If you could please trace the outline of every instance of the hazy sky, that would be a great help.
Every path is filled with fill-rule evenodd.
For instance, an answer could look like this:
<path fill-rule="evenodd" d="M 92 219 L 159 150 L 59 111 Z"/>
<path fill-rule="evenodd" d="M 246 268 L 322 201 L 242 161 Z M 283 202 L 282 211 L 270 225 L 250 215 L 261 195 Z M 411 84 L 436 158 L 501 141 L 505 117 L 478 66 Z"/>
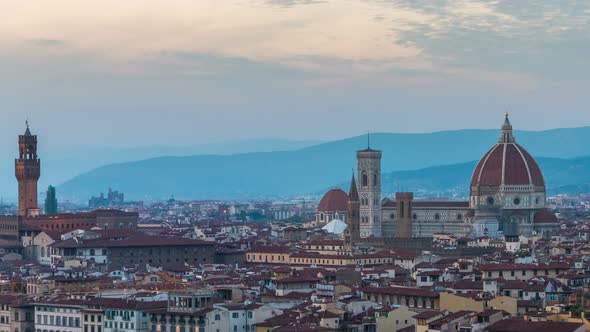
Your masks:
<path fill-rule="evenodd" d="M 511 111 L 514 125 L 521 130 L 590 125 L 590 1 L 339 0 L 197 0 L 70 0 L 1 0 L 0 13 L 0 152 L 14 154 L 15 135 L 22 132 L 25 118 L 29 119 L 35 131 L 43 137 L 43 142 L 64 150 L 90 146 L 125 147 L 143 145 L 178 145 L 249 138 L 276 137 L 295 139 L 331 139 L 361 134 L 368 130 L 384 132 L 417 132 L 462 128 L 498 128 L 505 110 Z"/>

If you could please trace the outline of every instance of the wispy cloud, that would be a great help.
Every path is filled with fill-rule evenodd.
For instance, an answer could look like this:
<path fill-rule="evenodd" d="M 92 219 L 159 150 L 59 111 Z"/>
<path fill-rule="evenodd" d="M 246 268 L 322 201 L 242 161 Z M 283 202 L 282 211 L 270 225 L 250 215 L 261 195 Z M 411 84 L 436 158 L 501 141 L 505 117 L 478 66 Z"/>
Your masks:
<path fill-rule="evenodd" d="M 54 39 L 42 38 L 38 38 L 34 39 L 29 39 L 25 40 L 25 44 L 35 46 L 49 48 L 62 48 L 67 46 L 67 42 L 63 40 Z"/>

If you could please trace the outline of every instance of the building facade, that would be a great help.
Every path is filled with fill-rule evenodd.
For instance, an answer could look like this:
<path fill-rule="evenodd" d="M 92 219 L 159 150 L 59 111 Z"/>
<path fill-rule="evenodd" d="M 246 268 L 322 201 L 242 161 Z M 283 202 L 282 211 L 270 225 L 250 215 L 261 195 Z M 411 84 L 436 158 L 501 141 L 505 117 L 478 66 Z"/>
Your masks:
<path fill-rule="evenodd" d="M 518 235 L 530 236 L 536 234 L 546 237 L 556 233 L 558 225 L 556 216 L 546 208 L 546 188 L 542 172 L 535 160 L 523 147 L 517 144 L 512 131 L 512 127 L 506 113 L 499 141 L 481 158 L 472 175 L 469 201 L 434 201 L 414 200 L 412 193 L 398 193 L 395 199 L 385 198 L 381 200 L 381 151 L 368 148 L 357 152 L 358 191 L 360 206 L 360 238 L 428 238 L 437 233 L 447 233 L 459 236 L 489 236 L 495 238 L 503 237 L 503 229 L 516 225 Z"/>

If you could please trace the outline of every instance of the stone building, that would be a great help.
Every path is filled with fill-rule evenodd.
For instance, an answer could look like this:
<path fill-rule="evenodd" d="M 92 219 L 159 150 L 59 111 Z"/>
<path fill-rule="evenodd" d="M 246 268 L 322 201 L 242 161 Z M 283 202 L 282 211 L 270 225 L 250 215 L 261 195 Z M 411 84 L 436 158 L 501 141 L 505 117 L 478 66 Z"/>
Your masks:
<path fill-rule="evenodd" d="M 546 209 L 546 190 L 544 178 L 541 170 L 534 158 L 521 146 L 517 144 L 507 113 L 498 142 L 481 159 L 475 169 L 471 180 L 470 193 L 470 208 L 475 211 L 474 223 L 476 236 L 482 236 L 486 232 L 488 236 L 497 237 L 504 228 L 512 224 L 516 226 L 520 235 L 530 236 L 534 232 L 548 236 L 556 230 L 557 225 L 555 216 Z"/>
<path fill-rule="evenodd" d="M 435 201 L 415 200 L 412 193 L 398 193 L 395 200 L 387 197 L 381 198 L 381 151 L 369 148 L 356 152 L 359 182 L 357 187 L 360 203 L 360 238 L 419 238 L 430 238 L 436 233 L 448 233 L 464 236 L 470 235 L 479 236 L 502 237 L 504 228 L 514 224 L 519 235 L 530 236 L 534 233 L 547 237 L 557 231 L 558 224 L 555 215 L 546 208 L 546 190 L 543 175 L 540 168 L 532 156 L 521 146 L 517 144 L 512 131 L 512 126 L 506 114 L 499 141 L 481 158 L 472 175 L 469 201 Z M 345 200 L 343 191 L 340 199 Z"/>
<path fill-rule="evenodd" d="M 329 224 L 332 220 L 339 220 L 346 222 L 347 215 L 348 211 L 347 206 L 348 200 L 348 196 L 343 190 L 339 189 L 331 189 L 321 199 L 317 209 L 316 216 L 316 223 L 319 225 Z"/>
<path fill-rule="evenodd" d="M 358 193 L 360 201 L 360 235 L 362 238 L 373 237 L 382 237 L 381 210 L 381 162 L 382 152 L 369 148 L 356 152 L 357 160 L 357 175 L 359 179 L 358 189 Z"/>
<path fill-rule="evenodd" d="M 119 269 L 125 266 L 146 265 L 158 266 L 168 269 L 182 266 L 186 263 L 194 265 L 214 263 L 215 254 L 215 243 L 205 241 L 182 238 L 151 236 L 136 232 L 121 235 L 117 232 L 111 236 L 107 235 L 91 239 L 73 238 L 63 241 L 57 241 L 49 246 L 52 250 L 51 255 L 52 264 L 58 265 L 63 262 L 74 259 L 92 260 L 106 269 Z"/>
<path fill-rule="evenodd" d="M 37 136 L 31 134 L 27 121 L 25 134 L 19 136 L 19 156 L 15 161 L 15 173 L 18 183 L 18 210 L 20 216 L 34 215 L 39 213 L 38 202 L 37 184 L 40 177 L 40 160 L 37 154 Z"/>

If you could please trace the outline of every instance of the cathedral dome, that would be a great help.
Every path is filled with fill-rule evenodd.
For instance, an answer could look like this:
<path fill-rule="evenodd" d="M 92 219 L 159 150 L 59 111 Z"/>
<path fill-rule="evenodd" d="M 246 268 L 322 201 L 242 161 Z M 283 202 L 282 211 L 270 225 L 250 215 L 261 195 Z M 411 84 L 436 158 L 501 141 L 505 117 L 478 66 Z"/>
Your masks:
<path fill-rule="evenodd" d="M 556 216 L 550 211 L 546 209 L 542 209 L 535 213 L 534 218 L 534 222 L 535 224 L 542 223 L 557 223 L 558 221 Z"/>
<path fill-rule="evenodd" d="M 323 212 L 347 211 L 348 196 L 343 190 L 339 189 L 332 189 L 325 194 L 321 200 L 318 207 L 318 211 Z"/>
<path fill-rule="evenodd" d="M 512 134 L 512 127 L 506 115 L 505 123 L 502 128 L 502 135 L 498 143 L 493 146 L 482 158 L 477 165 L 471 179 L 471 188 L 487 187 L 516 186 L 545 187 L 544 179 L 540 168 L 535 160 L 523 147 L 516 143 Z"/>

